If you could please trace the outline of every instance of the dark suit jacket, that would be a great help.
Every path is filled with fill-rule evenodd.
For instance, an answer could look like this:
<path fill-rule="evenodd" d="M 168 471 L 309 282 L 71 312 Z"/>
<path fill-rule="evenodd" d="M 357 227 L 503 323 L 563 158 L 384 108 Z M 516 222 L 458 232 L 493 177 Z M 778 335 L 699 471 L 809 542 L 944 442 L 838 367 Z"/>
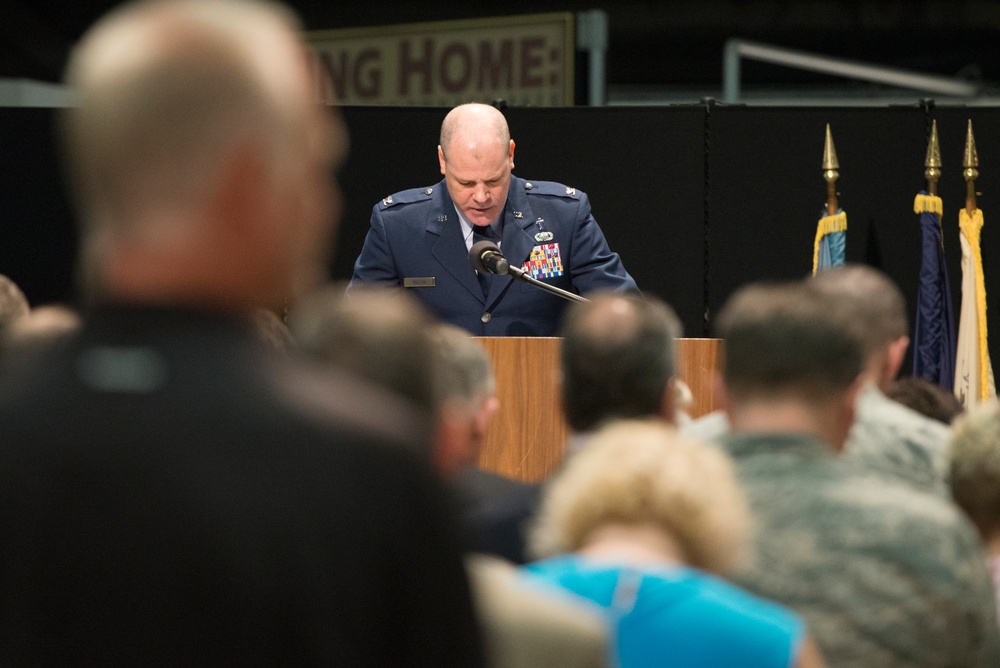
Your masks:
<path fill-rule="evenodd" d="M 92 314 L 82 332 L 33 363 L 8 365 L 0 382 L 0 664 L 198 665 L 481 666 L 478 636 L 453 525 L 441 487 L 421 458 L 407 450 L 427 445 L 403 434 L 422 433 L 420 423 L 392 398 L 353 381 L 320 376 L 267 359 L 236 320 L 198 313 L 118 308 Z"/>
<path fill-rule="evenodd" d="M 495 555 L 517 564 L 525 564 L 528 560 L 526 553 L 526 531 L 540 501 L 541 485 L 524 482 L 473 466 L 467 466 L 457 475 L 454 481 L 462 506 L 462 512 L 474 551 Z"/>
<path fill-rule="evenodd" d="M 485 296 L 470 263 L 458 216 L 443 180 L 435 186 L 409 190 L 389 196 L 374 206 L 369 233 L 355 265 L 352 283 L 376 283 L 407 286 L 440 320 L 460 326 L 478 336 L 556 336 L 559 320 L 567 302 L 532 285 L 501 276 L 492 276 L 489 294 Z M 634 280 L 628 275 L 618 255 L 612 252 L 592 214 L 586 193 L 557 183 L 538 181 L 529 182 L 513 176 L 505 209 L 501 250 L 513 266 L 523 266 L 535 247 L 550 246 L 550 257 L 556 243 L 563 274 L 539 279 L 558 287 L 581 295 L 598 289 L 637 290 Z"/>

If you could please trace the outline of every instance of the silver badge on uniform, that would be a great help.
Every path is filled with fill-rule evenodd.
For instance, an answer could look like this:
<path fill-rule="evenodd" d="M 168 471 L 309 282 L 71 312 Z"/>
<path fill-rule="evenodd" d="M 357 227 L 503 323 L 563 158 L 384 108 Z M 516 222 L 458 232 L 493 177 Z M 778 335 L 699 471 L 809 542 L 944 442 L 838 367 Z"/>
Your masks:
<path fill-rule="evenodd" d="M 536 242 L 542 242 L 551 241 L 553 238 L 553 233 L 548 231 L 542 231 L 535 234 L 534 238 Z"/>
<path fill-rule="evenodd" d="M 514 211 L 513 213 L 513 217 L 517 219 L 522 219 L 523 217 L 523 212 L 518 211 Z"/>

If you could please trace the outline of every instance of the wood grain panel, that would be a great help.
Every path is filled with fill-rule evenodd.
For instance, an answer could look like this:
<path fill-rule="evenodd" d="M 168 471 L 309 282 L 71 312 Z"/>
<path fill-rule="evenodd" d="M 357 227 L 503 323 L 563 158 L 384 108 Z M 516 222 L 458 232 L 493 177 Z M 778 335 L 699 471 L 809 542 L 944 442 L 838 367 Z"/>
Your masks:
<path fill-rule="evenodd" d="M 492 357 L 500 407 L 490 427 L 479 461 L 482 468 L 527 481 L 541 481 L 556 470 L 563 458 L 568 431 L 562 410 L 559 389 L 560 348 L 562 339 L 533 337 L 478 337 Z M 679 339 L 677 348 L 679 374 L 692 390 L 693 403 L 688 409 L 693 418 L 715 410 L 713 377 L 721 360 L 722 342 L 718 339 Z"/>
<path fill-rule="evenodd" d="M 557 467 L 563 456 L 567 431 L 560 402 L 558 385 L 560 338 L 500 337 L 482 337 L 481 341 L 493 359 L 500 407 L 491 425 L 480 459 L 480 466 L 521 480 L 536 481 L 543 479 Z"/>
<path fill-rule="evenodd" d="M 715 394 L 714 379 L 717 370 L 721 370 L 722 356 L 724 348 L 722 339 L 697 338 L 677 339 L 678 368 L 679 376 L 689 387 L 692 393 L 693 401 L 687 411 L 693 419 L 713 411 L 718 407 Z"/>

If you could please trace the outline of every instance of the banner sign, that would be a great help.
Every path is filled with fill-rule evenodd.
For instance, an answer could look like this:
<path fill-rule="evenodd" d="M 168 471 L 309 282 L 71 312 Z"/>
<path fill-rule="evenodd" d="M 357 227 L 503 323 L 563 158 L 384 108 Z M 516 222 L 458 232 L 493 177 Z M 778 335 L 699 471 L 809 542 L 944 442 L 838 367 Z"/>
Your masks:
<path fill-rule="evenodd" d="M 573 105 L 574 26 L 572 13 L 544 14 L 307 32 L 305 37 L 315 51 L 317 74 L 332 82 L 338 103 L 349 105 L 453 106 L 467 102 L 490 102 L 500 97 L 514 106 L 569 106 Z"/>

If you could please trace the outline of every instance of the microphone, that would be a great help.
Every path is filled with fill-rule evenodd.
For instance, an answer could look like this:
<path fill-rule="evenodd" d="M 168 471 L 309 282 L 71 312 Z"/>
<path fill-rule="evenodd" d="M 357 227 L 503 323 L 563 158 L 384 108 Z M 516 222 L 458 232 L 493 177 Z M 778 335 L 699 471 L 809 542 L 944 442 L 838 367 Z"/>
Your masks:
<path fill-rule="evenodd" d="M 500 275 L 507 275 L 510 271 L 510 267 L 509 263 L 495 243 L 488 240 L 484 240 L 473 244 L 469 252 L 469 258 L 472 265 L 475 269 L 481 273 L 488 273 Z"/>
<path fill-rule="evenodd" d="M 478 272 L 502 275 L 509 275 L 514 279 L 529 283 L 538 288 L 567 300 L 579 302 L 589 302 L 586 298 L 533 278 L 530 273 L 517 266 L 511 266 L 498 247 L 493 241 L 484 240 L 473 244 L 469 251 L 469 258 L 472 265 Z M 488 322 L 490 313 L 486 313 L 483 322 Z M 493 306 L 500 301 L 498 297 Z M 506 287 L 501 297 L 506 293 Z"/>

